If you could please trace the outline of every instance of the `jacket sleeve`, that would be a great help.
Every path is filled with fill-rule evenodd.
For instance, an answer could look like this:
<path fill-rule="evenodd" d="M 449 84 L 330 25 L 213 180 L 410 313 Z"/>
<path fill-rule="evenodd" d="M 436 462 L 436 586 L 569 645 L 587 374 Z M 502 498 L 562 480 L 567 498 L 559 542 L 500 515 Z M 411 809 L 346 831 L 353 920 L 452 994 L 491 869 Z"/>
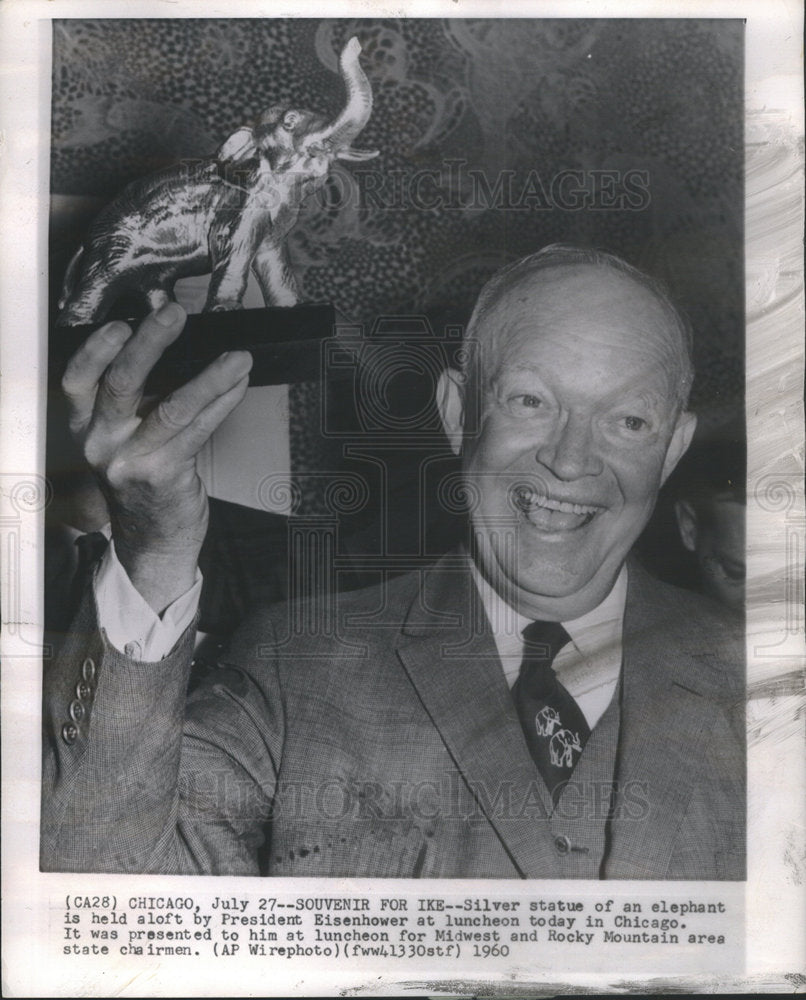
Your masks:
<path fill-rule="evenodd" d="M 265 658 L 252 663 L 248 672 L 240 670 L 232 658 L 226 666 L 205 668 L 188 695 L 195 634 L 195 620 L 165 659 L 151 663 L 131 660 L 112 647 L 97 624 L 97 610 L 89 589 L 59 656 L 45 670 L 43 706 L 44 749 L 41 822 L 41 868 L 46 871 L 259 874 L 259 854 L 269 821 L 282 737 L 279 691 L 271 691 L 275 671 L 269 642 L 257 642 L 249 633 L 233 646 L 248 650 L 259 648 Z"/>

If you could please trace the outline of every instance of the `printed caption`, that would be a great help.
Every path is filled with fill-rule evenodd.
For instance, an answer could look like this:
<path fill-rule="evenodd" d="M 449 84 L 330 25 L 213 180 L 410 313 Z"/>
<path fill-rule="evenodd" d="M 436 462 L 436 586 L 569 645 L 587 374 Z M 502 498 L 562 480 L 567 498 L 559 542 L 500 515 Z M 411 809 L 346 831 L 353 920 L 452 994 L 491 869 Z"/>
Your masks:
<path fill-rule="evenodd" d="M 203 958 L 302 962 L 316 958 L 366 964 L 424 960 L 452 965 L 455 960 L 533 965 L 540 955 L 553 962 L 596 952 L 616 960 L 648 948 L 653 952 L 684 950 L 689 963 L 698 956 L 704 968 L 724 967 L 724 957 L 742 947 L 742 920 L 738 900 L 707 893 L 589 896 L 535 894 L 527 895 L 400 894 L 387 896 L 200 894 L 126 895 L 72 894 L 52 902 L 52 931 L 60 915 L 60 951 L 65 957 L 106 956 L 148 961 Z"/>

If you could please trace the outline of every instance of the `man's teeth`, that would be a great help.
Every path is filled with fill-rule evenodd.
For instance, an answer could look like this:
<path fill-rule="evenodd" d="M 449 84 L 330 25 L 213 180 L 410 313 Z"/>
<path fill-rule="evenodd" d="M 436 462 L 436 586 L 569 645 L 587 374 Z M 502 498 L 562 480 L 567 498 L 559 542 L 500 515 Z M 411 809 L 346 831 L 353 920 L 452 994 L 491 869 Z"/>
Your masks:
<path fill-rule="evenodd" d="M 597 513 L 597 507 L 558 500 L 521 490 L 518 497 L 519 504 L 523 507 L 537 507 L 569 514 L 584 515 Z"/>

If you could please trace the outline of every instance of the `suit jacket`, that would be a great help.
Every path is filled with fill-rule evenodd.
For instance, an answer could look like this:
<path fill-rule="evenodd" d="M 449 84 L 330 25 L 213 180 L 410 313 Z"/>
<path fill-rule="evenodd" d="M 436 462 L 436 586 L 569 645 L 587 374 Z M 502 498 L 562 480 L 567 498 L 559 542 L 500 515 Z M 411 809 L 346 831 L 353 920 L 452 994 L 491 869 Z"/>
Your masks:
<path fill-rule="evenodd" d="M 91 599 L 80 610 L 84 626 L 72 634 L 46 684 L 46 749 L 43 790 L 42 865 L 47 870 L 179 872 L 337 876 L 716 879 L 743 879 L 745 854 L 743 685 L 743 648 L 701 598 L 656 582 L 637 566 L 630 567 L 619 700 L 608 711 L 621 713 L 615 772 L 597 772 L 615 778 L 606 810 L 597 820 L 587 807 L 561 819 L 551 815 L 547 793 L 526 747 L 489 628 L 464 557 L 449 554 L 429 573 L 415 573 L 366 590 L 268 609 L 250 618 L 235 636 L 221 662 L 186 696 L 192 639 L 186 634 L 168 659 L 156 664 L 133 663 L 106 645 L 94 625 Z M 67 737 L 62 733 L 78 681 L 92 676 L 86 716 Z M 588 831 L 599 823 L 603 848 L 595 873 L 584 863 Z"/>

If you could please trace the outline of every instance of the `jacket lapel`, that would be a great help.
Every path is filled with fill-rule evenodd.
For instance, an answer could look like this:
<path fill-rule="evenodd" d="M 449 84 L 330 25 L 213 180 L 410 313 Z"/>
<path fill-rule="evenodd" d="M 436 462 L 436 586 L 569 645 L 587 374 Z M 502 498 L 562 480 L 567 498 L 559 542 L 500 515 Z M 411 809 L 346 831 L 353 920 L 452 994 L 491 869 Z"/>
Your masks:
<path fill-rule="evenodd" d="M 422 702 L 461 775 L 523 878 L 553 878 L 557 871 L 545 792 L 524 740 L 491 632 L 465 556 L 446 556 L 426 578 L 409 612 L 398 642 L 398 654 Z M 689 633 L 658 597 L 657 583 L 636 564 L 631 563 L 623 635 L 623 686 L 617 775 L 619 787 L 618 809 L 611 823 L 609 852 L 604 874 L 608 878 L 665 878 L 667 874 L 694 787 L 708 782 L 705 759 L 713 724 L 713 710 L 699 674 L 707 674 L 707 639 L 697 630 Z"/>
<path fill-rule="evenodd" d="M 447 555 L 427 576 L 409 613 L 398 642 L 398 654 L 423 704 L 467 786 L 523 878 L 552 877 L 557 868 L 549 831 L 544 790 L 523 738 L 510 693 L 484 611 L 465 556 Z"/>
<path fill-rule="evenodd" d="M 669 621 L 674 620 L 653 597 L 657 589 L 653 579 L 636 565 L 631 563 L 623 637 L 623 687 L 618 771 L 619 805 L 611 826 L 611 848 L 605 871 L 608 878 L 665 878 L 694 787 L 708 778 L 703 774 L 706 747 L 712 733 L 713 711 L 699 681 L 696 659 L 703 655 L 701 637 L 694 638 Z"/>

